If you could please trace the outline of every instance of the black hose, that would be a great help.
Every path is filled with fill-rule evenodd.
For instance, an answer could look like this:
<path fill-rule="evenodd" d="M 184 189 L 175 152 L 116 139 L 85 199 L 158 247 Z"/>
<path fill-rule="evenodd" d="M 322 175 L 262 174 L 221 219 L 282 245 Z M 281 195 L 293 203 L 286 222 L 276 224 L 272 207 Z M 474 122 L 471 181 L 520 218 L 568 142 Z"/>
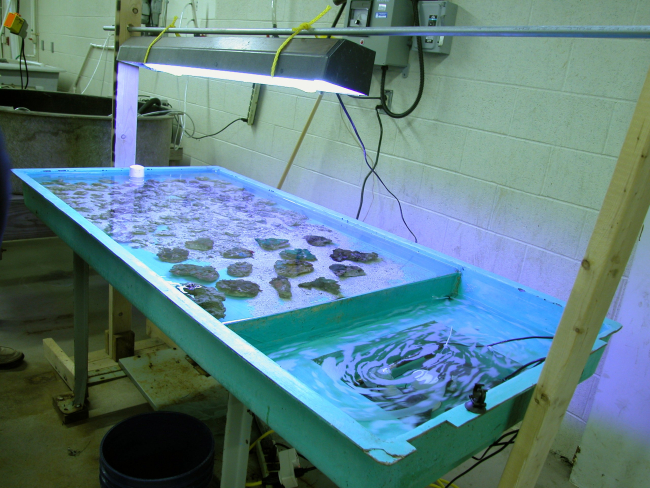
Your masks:
<path fill-rule="evenodd" d="M 155 109 L 151 111 L 157 111 L 161 109 L 162 105 L 160 99 L 156 98 L 149 98 L 138 110 L 138 114 L 142 114 L 147 113 L 147 110 L 153 106 L 154 108 Z"/>
<path fill-rule="evenodd" d="M 387 115 L 393 118 L 402 118 L 407 116 L 413 112 L 420 102 L 423 92 L 425 79 L 423 51 L 422 40 L 420 36 L 416 36 L 419 65 L 420 79 L 419 87 L 417 96 L 411 107 L 402 113 L 395 113 L 389 110 L 386 103 L 385 83 L 388 66 L 382 66 L 382 73 L 380 89 L 381 104 L 382 108 Z M 414 15 L 414 26 L 420 26 L 419 19 L 418 4 L 417 0 L 412 0 Z"/>

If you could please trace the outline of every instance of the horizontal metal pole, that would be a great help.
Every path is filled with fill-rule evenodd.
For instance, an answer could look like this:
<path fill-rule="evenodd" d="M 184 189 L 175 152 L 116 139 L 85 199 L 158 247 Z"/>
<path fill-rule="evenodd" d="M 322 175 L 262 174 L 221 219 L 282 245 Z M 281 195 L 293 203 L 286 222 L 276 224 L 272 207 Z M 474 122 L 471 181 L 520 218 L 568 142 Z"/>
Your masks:
<path fill-rule="evenodd" d="M 650 38 L 650 26 L 521 26 L 499 27 L 480 26 L 462 27 L 437 27 L 424 26 L 420 27 L 392 27 L 380 28 L 376 27 L 356 28 L 322 28 L 303 31 L 299 35 L 369 36 L 455 36 L 516 37 L 554 37 L 577 38 L 602 38 L 645 39 Z M 271 35 L 288 36 L 294 32 L 290 29 L 247 29 L 225 28 L 169 28 L 167 33 L 194 34 L 230 35 L 236 36 L 255 35 L 262 36 Z M 158 35 L 164 28 L 138 27 L 128 27 L 129 32 L 152 33 Z M 114 26 L 104 26 L 104 31 L 114 31 Z"/>

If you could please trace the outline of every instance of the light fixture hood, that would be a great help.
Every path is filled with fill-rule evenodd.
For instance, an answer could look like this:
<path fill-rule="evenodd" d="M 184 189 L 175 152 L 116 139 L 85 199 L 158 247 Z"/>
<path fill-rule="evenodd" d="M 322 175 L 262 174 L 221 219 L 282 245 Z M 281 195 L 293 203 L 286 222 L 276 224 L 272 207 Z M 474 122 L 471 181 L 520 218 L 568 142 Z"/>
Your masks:
<path fill-rule="evenodd" d="M 147 37 L 132 37 L 120 46 L 117 60 L 124 63 L 179 75 L 190 75 L 293 87 L 306 91 L 324 91 L 356 95 L 369 95 L 375 52 L 346 39 L 316 38 L 294 38 L 283 50 L 279 57 L 274 78 L 270 74 L 275 54 L 284 40 L 279 38 L 241 37 L 163 37 L 151 47 L 146 63 L 145 56 L 153 38 Z"/>

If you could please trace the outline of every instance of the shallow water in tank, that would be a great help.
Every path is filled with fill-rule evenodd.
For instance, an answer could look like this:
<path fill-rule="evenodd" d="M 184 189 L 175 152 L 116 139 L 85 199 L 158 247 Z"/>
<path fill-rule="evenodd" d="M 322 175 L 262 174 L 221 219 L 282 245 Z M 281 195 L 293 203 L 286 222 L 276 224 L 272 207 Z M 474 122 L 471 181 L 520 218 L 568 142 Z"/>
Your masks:
<path fill-rule="evenodd" d="M 340 332 L 323 337 L 294 340 L 265 352 L 282 367 L 377 435 L 389 439 L 405 433 L 450 409 L 465 403 L 477 382 L 488 389 L 498 385 L 522 370 L 522 366 L 547 354 L 551 340 L 535 339 L 493 344 L 502 340 L 539 335 L 538 331 L 515 322 L 466 298 L 440 298 L 414 308 L 396 310 L 384 317 L 374 317 L 346 327 Z"/>
<path fill-rule="evenodd" d="M 210 171 L 186 173 L 172 171 L 134 180 L 125 175 L 80 174 L 46 175 L 34 178 L 183 293 L 189 281 L 211 288 L 215 283 L 182 278 L 170 274 L 173 263 L 161 261 L 156 254 L 163 248 L 183 248 L 189 252 L 183 263 L 215 267 L 221 279 L 232 279 L 225 268 L 237 260 L 223 258 L 222 252 L 235 246 L 253 250 L 253 273 L 244 279 L 257 283 L 263 291 L 253 298 L 225 298 L 226 323 L 285 312 L 341 298 L 323 291 L 302 289 L 296 285 L 322 276 L 339 281 L 343 298 L 437 277 L 434 271 L 408 257 L 389 252 L 359 232 L 355 234 L 333 229 L 289 206 L 282 205 L 254 188 L 242 188 L 242 182 Z M 551 341 L 533 340 L 495 344 L 501 340 L 538 335 L 539 331 L 463 296 L 455 298 L 435 297 L 423 303 L 378 316 L 369 311 L 363 320 L 348 324 L 322 337 L 294 337 L 258 346 L 262 351 L 301 381 L 381 437 L 394 438 L 466 401 L 476 382 L 492 388 L 517 372 L 531 360 L 545 356 Z M 282 250 L 264 251 L 254 238 L 287 238 L 291 249 L 307 249 L 315 255 L 314 272 L 291 278 L 293 298 L 282 300 L 268 282 L 277 275 L 274 266 Z M 367 276 L 338 279 L 330 270 L 332 251 L 335 247 L 379 254 L 379 260 L 366 263 L 342 262 L 361 267 Z M 206 237 L 214 241 L 212 250 L 187 249 L 186 242 Z M 324 247 L 310 246 L 304 236 L 317 234 L 332 240 L 332 244 Z"/>
<path fill-rule="evenodd" d="M 161 261 L 156 254 L 163 248 L 186 248 L 186 241 L 209 237 L 213 242 L 213 248 L 207 251 L 189 250 L 188 258 L 182 263 L 215 267 L 221 280 L 237 279 L 227 275 L 227 266 L 237 261 L 249 261 L 253 266 L 253 273 L 244 279 L 258 284 L 262 291 L 254 298 L 225 298 L 226 315 L 222 320 L 226 322 L 284 312 L 345 297 L 349 297 L 435 277 L 432 271 L 404 257 L 379 249 L 361 235 L 353 235 L 330 228 L 300 212 L 284 206 L 251 188 L 243 188 L 241 181 L 227 178 L 212 171 L 185 173 L 170 169 L 169 173 L 148 175 L 143 179 L 130 178 L 126 175 L 59 173 L 53 175 L 45 173 L 35 179 L 130 252 L 141 261 L 184 293 L 183 285 L 191 281 L 210 288 L 216 283 L 170 275 L 173 263 Z M 274 266 L 282 250 L 264 251 L 254 238 L 280 238 L 289 240 L 289 249 L 308 249 L 316 258 L 313 272 L 290 279 L 294 296 L 290 299 L 282 299 L 268 281 L 277 276 Z M 365 252 L 377 252 L 379 260 L 363 263 L 345 261 L 341 264 L 358 266 L 366 272 L 365 276 L 338 279 L 328 267 L 335 262 L 329 256 L 336 247 Z M 299 289 L 298 284 L 314 280 L 318 277 L 338 280 L 341 290 L 340 296 L 317 290 Z M 255 251 L 251 259 L 234 260 L 224 258 L 220 253 L 235 246 Z M 310 246 L 305 239 L 305 235 L 321 235 L 331 240 L 333 244 L 323 247 Z"/>

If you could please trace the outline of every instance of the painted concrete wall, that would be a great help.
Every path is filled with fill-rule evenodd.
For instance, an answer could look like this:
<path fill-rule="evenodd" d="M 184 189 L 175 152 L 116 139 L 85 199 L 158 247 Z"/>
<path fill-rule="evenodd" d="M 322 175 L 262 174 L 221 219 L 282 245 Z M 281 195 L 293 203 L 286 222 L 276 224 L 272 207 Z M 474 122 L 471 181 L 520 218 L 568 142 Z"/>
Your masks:
<path fill-rule="evenodd" d="M 624 328 L 611 339 L 608 356 L 604 363 L 602 373 L 577 460 L 570 479 L 580 488 L 617 488 L 623 486 L 638 487 L 647 486 L 650 475 L 650 420 L 647 409 L 650 404 L 650 307 L 650 212 L 645 220 L 645 229 L 638 244 L 627 287 L 621 303 L 621 309 L 618 317 Z"/>
<path fill-rule="evenodd" d="M 405 218 L 422 244 L 566 300 L 592 230 L 650 61 L 650 41 L 565 39 L 456 38 L 450 57 L 425 56 L 426 83 L 423 100 L 412 116 L 397 121 L 384 117 L 384 136 L 378 172 L 403 203 Z M 313 94 L 268 87 L 262 92 L 256 125 L 236 124 L 218 136 L 197 141 L 185 137 L 182 145 L 194 164 L 220 165 L 275 186 L 316 98 Z M 283 189 L 350 216 L 356 215 L 360 186 L 367 171 L 361 153 L 334 97 L 326 94 Z M 458 25 L 545 25 L 650 24 L 650 0 L 620 2 L 568 0 L 459 0 Z M 41 39 L 55 44 L 55 52 L 41 51 L 41 61 L 68 69 L 59 88 L 67 90 L 78 72 L 90 42 L 103 43 L 106 37 L 100 26 L 113 23 L 114 2 L 95 0 L 40 0 Z M 161 96 L 192 116 L 198 136 L 215 132 L 234 119 L 246 115 L 251 91 L 250 85 L 195 78 L 188 79 L 141 71 L 140 93 Z M 199 0 L 199 26 L 270 27 L 270 0 Z M 583 434 L 598 376 L 578 388 L 554 448 L 571 459 Z M 376 181 L 366 191 L 363 220 L 409 239 L 394 201 Z M 372 102 L 345 98 L 346 104 L 373 159 L 379 134 Z M 279 27 L 294 26 L 315 16 L 328 3 L 324 0 L 277 0 Z M 414 98 L 418 83 L 416 55 L 411 55 L 411 75 L 403 80 L 396 71 L 389 73 L 387 87 L 395 91 L 394 110 L 405 110 Z M 86 94 L 110 93 L 111 69 L 102 62 Z M 186 0 L 171 0 L 168 18 L 183 13 L 183 27 L 191 16 Z M 85 87 L 98 59 L 96 51 L 79 85 Z M 378 94 L 379 74 L 376 70 L 371 94 Z M 319 24 L 326 25 L 334 18 L 332 13 Z M 616 317 L 616 301 L 609 315 Z"/>

